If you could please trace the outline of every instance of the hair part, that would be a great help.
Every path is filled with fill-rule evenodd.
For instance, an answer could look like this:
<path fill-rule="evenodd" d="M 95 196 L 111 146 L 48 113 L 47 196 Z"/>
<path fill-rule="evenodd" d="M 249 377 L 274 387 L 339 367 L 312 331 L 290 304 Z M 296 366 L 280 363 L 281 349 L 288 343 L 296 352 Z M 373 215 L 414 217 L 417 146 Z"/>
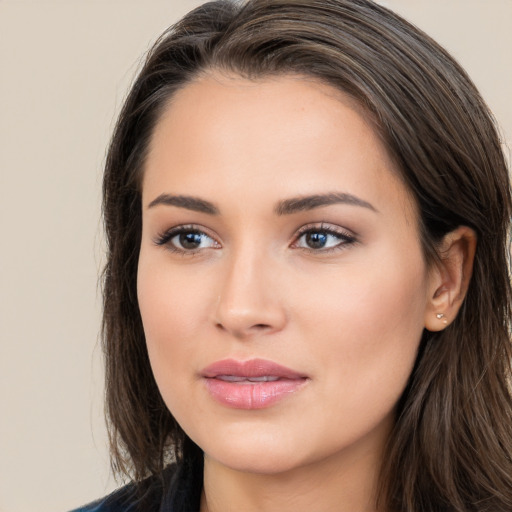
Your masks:
<path fill-rule="evenodd" d="M 368 0 L 250 0 L 242 4 L 223 0 L 201 5 L 168 30 L 156 41 L 126 100 L 113 135 L 106 162 L 103 189 L 103 206 L 108 256 L 104 274 L 103 343 L 106 361 L 106 405 L 114 470 L 138 481 L 149 475 L 160 475 L 171 460 L 185 461 L 198 460 L 198 449 L 186 436 L 164 404 L 151 371 L 137 299 L 136 277 L 142 226 L 141 186 L 144 164 L 155 125 L 176 92 L 206 72 L 226 72 L 254 80 L 291 73 L 317 79 L 351 96 L 370 114 L 419 210 L 421 243 L 428 263 L 439 257 L 438 246 L 444 235 L 462 224 L 471 227 L 479 237 L 470 287 L 458 316 L 450 326 L 437 334 L 425 331 L 413 373 L 398 406 L 396 423 L 382 468 L 378 501 L 386 509 L 412 512 L 451 511 L 512 511 L 512 404 L 510 386 L 512 351 L 510 342 L 511 296 L 507 255 L 507 238 L 512 207 L 508 172 L 492 115 L 463 69 L 432 39 L 392 12 Z"/>

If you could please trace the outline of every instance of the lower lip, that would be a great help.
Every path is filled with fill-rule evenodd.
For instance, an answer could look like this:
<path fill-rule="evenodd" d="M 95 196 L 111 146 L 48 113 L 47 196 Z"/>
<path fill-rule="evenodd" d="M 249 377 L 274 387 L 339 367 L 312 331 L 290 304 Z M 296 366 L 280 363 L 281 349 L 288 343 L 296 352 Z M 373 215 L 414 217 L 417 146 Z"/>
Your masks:
<path fill-rule="evenodd" d="M 302 388 L 307 379 L 282 379 L 270 382 L 247 382 L 237 383 L 229 382 L 214 378 L 205 378 L 206 386 L 209 392 L 214 399 L 224 405 L 238 409 L 262 409 L 270 406 L 282 400 Z"/>

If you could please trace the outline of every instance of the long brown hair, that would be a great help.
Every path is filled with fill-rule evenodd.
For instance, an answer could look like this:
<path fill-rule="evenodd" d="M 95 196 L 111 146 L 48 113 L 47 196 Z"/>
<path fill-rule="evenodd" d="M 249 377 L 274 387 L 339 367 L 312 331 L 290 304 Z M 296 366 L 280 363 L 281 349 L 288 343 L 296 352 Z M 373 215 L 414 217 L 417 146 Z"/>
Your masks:
<path fill-rule="evenodd" d="M 106 401 L 114 469 L 139 481 L 149 474 L 159 474 L 170 460 L 186 461 L 198 460 L 198 451 L 176 422 L 160 396 L 150 368 L 137 300 L 136 279 L 141 230 L 141 181 L 148 144 L 162 110 L 175 92 L 211 69 L 233 72 L 250 79 L 288 73 L 314 77 L 354 97 L 373 119 L 405 183 L 415 197 L 420 215 L 421 238 L 427 262 L 439 257 L 437 244 L 446 233 L 463 224 L 475 230 L 479 240 L 468 294 L 454 323 L 439 333 L 424 332 L 415 368 L 398 406 L 396 422 L 381 470 L 379 508 L 411 512 L 468 511 L 510 512 L 512 508 L 512 404 L 510 388 L 512 352 L 510 340 L 511 292 L 508 270 L 507 239 L 512 207 L 508 173 L 493 117 L 463 69 L 433 40 L 392 12 L 368 0 L 250 0 L 244 3 L 222 0 L 197 7 L 158 39 L 131 89 L 117 123 L 108 154 L 104 179 L 104 215 L 109 255 L 104 274 L 104 310 L 103 339 L 106 362 Z"/>

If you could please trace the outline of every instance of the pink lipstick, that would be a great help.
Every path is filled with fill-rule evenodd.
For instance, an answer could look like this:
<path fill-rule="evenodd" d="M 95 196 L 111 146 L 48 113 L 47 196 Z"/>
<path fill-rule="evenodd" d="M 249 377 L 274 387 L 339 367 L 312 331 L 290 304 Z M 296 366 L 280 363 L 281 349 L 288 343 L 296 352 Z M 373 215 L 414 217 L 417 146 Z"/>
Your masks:
<path fill-rule="evenodd" d="M 207 390 L 216 401 L 233 408 L 244 409 L 261 409 L 272 405 L 289 395 L 299 390 L 309 378 L 305 375 L 273 362 L 261 359 L 254 359 L 246 361 L 237 361 L 230 358 L 213 363 L 200 372 L 205 381 Z"/>

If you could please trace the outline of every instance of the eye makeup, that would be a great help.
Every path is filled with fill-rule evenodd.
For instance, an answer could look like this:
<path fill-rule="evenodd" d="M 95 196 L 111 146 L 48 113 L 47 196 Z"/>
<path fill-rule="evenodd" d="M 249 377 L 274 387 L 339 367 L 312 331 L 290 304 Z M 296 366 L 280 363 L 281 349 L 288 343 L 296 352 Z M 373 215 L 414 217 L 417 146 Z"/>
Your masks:
<path fill-rule="evenodd" d="M 345 249 L 358 242 L 356 236 L 351 232 L 338 226 L 322 223 L 307 224 L 299 229 L 290 245 L 291 249 L 298 249 L 313 253 L 325 254 Z M 194 224 L 173 227 L 157 235 L 154 240 L 155 245 L 163 247 L 174 253 L 191 255 L 206 249 L 221 249 L 221 244 L 202 227 Z"/>
<path fill-rule="evenodd" d="M 219 243 L 211 236 L 205 232 L 204 228 L 193 224 L 191 225 L 183 225 L 174 227 L 163 232 L 156 236 L 154 240 L 155 245 L 164 247 L 168 250 L 172 252 L 184 254 L 193 254 L 201 250 L 208 248 L 212 248 L 216 249 L 221 247 Z"/>
<path fill-rule="evenodd" d="M 327 253 L 344 249 L 358 241 L 352 233 L 345 229 L 329 224 L 321 223 L 319 224 L 311 224 L 301 227 L 294 241 L 292 247 L 314 252 Z"/>

